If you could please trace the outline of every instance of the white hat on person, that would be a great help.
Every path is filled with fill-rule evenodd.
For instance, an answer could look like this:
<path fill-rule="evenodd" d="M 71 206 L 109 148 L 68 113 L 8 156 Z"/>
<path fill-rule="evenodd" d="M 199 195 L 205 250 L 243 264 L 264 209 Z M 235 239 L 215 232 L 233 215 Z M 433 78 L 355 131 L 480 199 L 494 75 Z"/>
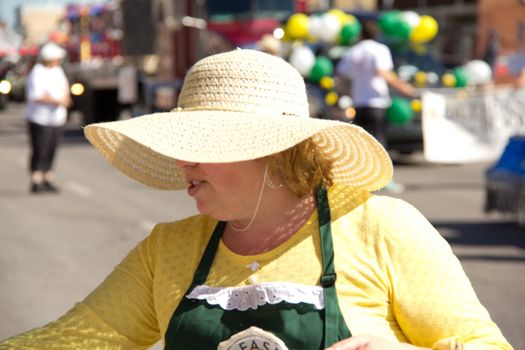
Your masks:
<path fill-rule="evenodd" d="M 229 52 L 212 55 L 197 62 L 187 73 L 178 101 L 178 107 L 170 112 L 156 113 L 121 121 L 99 123 L 86 126 L 84 130 L 86 137 L 104 156 L 108 161 L 130 177 L 152 187 L 162 189 L 185 189 L 187 185 L 182 172 L 177 166 L 175 160 L 203 163 L 226 163 L 256 159 L 286 150 L 310 137 L 333 161 L 333 181 L 372 191 L 382 188 L 392 177 L 392 163 L 386 151 L 374 137 L 358 126 L 340 121 L 311 118 L 304 81 L 298 71 L 283 59 L 255 50 L 237 49 Z"/>
<path fill-rule="evenodd" d="M 66 51 L 55 43 L 50 42 L 43 45 L 41 49 L 40 48 L 40 53 L 39 55 L 42 60 L 46 61 L 59 60 L 63 59 L 66 55 Z"/>

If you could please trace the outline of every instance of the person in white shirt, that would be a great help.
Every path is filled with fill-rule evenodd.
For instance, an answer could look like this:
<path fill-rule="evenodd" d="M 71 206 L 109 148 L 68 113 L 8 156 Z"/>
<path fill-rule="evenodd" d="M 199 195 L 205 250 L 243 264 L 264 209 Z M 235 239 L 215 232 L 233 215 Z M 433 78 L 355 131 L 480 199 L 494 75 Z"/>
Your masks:
<path fill-rule="evenodd" d="M 386 135 L 387 123 L 387 110 L 391 103 L 389 87 L 393 88 L 408 97 L 413 97 L 415 93 L 414 87 L 398 78 L 393 71 L 394 66 L 389 47 L 375 40 L 378 33 L 378 28 L 375 22 L 363 21 L 363 28 L 360 42 L 351 47 L 343 56 L 336 67 L 336 75 L 344 80 L 350 80 L 350 92 L 356 112 L 353 122 L 362 127 L 374 136 L 388 150 L 388 144 Z M 402 191 L 402 186 L 392 181 L 386 188 L 396 192 Z"/>
<path fill-rule="evenodd" d="M 408 97 L 414 97 L 415 90 L 411 85 L 397 78 L 393 71 L 394 66 L 389 47 L 375 40 L 378 31 L 377 24 L 364 20 L 362 33 L 360 42 L 350 48 L 343 56 L 336 67 L 336 74 L 344 79 L 350 79 L 351 85 L 351 95 L 357 112 L 353 122 L 363 127 L 378 139 L 383 145 L 387 146 L 385 131 L 386 127 L 386 111 L 391 103 L 389 91 L 389 85 Z"/>
<path fill-rule="evenodd" d="M 30 168 L 31 174 L 31 184 L 30 189 L 31 193 L 52 192 L 58 192 L 57 188 L 53 183 L 53 177 L 52 168 L 57 146 L 58 139 L 62 127 L 67 121 L 67 108 L 71 102 L 68 80 L 60 64 L 66 54 L 65 50 L 53 43 L 47 43 L 41 49 L 38 62 L 31 71 L 26 82 L 26 97 L 27 105 L 25 114 L 28 125 L 28 130 L 31 143 Z"/>

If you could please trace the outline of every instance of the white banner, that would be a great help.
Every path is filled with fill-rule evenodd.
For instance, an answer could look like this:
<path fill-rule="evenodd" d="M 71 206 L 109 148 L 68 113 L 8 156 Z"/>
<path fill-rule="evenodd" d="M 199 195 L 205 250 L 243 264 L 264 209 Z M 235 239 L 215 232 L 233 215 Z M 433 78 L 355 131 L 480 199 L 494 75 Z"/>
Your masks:
<path fill-rule="evenodd" d="M 521 133 L 525 135 L 525 89 L 516 89 L 507 88 L 486 92 L 469 93 L 465 90 L 457 90 L 444 89 L 440 91 L 425 92 L 422 99 L 423 105 L 422 119 L 423 127 L 424 153 L 426 161 L 444 163 L 460 163 L 493 161 L 499 158 L 510 136 Z"/>

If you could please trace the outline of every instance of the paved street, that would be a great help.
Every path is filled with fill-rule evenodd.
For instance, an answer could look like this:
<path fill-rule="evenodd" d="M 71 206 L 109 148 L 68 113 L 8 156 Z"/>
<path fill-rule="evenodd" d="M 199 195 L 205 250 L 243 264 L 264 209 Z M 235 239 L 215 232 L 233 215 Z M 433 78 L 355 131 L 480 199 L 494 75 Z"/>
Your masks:
<path fill-rule="evenodd" d="M 77 127 L 66 130 L 56 162 L 57 182 L 63 191 L 58 195 L 29 195 L 28 190 L 27 160 L 28 150 L 21 105 L 10 105 L 6 111 L 0 111 L 0 312 L 0 339 L 46 323 L 59 316 L 96 286 L 123 257 L 125 253 L 146 235 L 156 222 L 181 218 L 195 212 L 193 202 L 187 199 L 183 192 L 168 192 L 149 189 L 125 177 L 111 167 L 85 140 Z M 480 298 L 515 349 L 525 349 L 525 297 L 525 231 L 497 216 L 487 216 L 482 212 L 483 194 L 483 171 L 489 164 L 451 165 L 435 165 L 424 163 L 418 155 L 396 163 L 396 180 L 406 185 L 406 191 L 398 196 L 412 203 L 423 212 L 448 240 L 461 260 Z"/>

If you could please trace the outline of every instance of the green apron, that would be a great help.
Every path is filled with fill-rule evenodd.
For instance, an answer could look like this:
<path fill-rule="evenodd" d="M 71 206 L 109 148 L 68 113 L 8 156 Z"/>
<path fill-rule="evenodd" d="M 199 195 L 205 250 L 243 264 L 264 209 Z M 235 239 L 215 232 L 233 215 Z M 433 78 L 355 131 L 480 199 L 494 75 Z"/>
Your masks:
<path fill-rule="evenodd" d="M 166 334 L 165 350 L 186 349 L 216 349 L 219 343 L 250 327 L 255 326 L 272 333 L 282 340 L 289 349 L 324 349 L 336 342 L 351 336 L 340 310 L 335 287 L 336 275 L 334 265 L 334 255 L 330 223 L 331 219 L 326 189 L 322 188 L 317 191 L 316 197 L 320 231 L 323 271 L 320 282 L 323 288 L 324 309 L 320 310 L 307 303 L 293 303 L 281 302 L 273 305 L 267 304 L 243 311 L 237 310 L 225 310 L 217 305 L 212 305 L 203 300 L 183 298 L 171 318 Z M 198 266 L 191 285 L 185 295 L 187 295 L 197 286 L 204 285 L 215 256 L 225 226 L 225 222 L 218 222 Z"/>

